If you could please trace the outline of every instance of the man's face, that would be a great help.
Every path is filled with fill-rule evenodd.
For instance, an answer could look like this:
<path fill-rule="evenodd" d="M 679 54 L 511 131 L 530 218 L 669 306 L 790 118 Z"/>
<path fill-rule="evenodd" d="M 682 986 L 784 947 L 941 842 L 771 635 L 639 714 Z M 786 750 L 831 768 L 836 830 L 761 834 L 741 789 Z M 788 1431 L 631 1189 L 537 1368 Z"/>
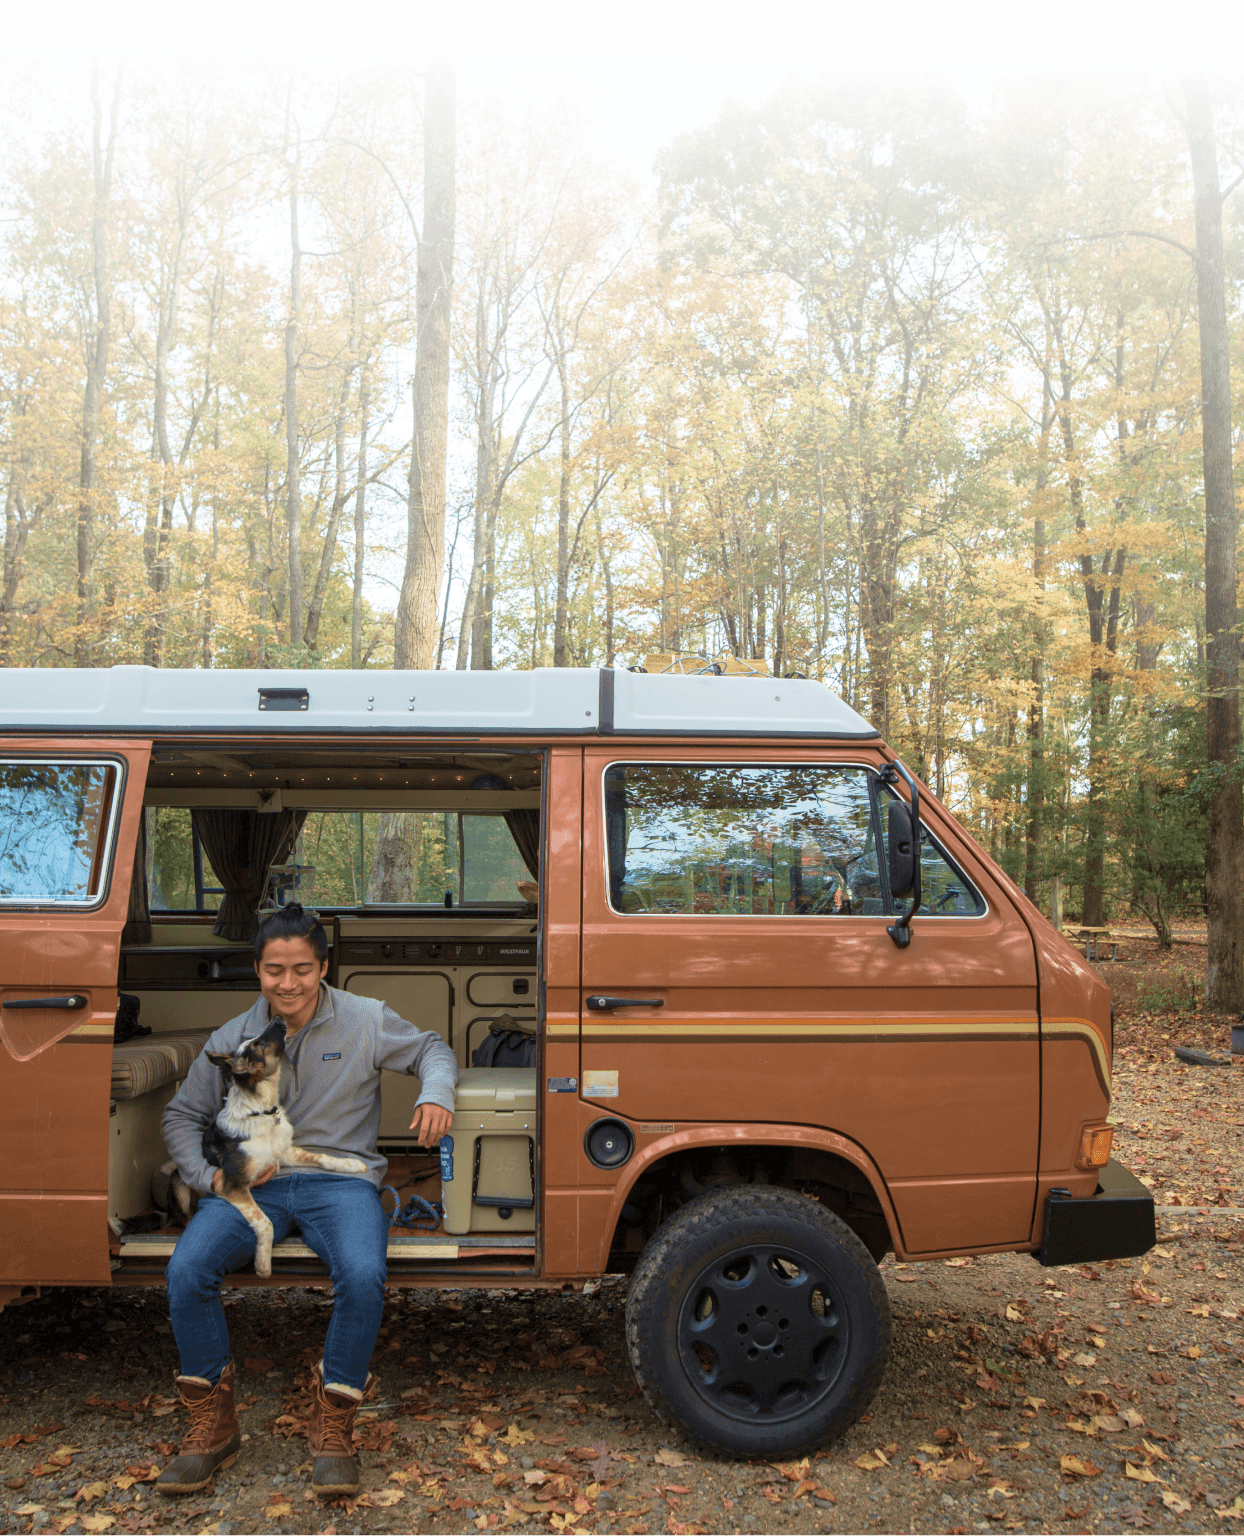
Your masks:
<path fill-rule="evenodd" d="M 306 1024 L 314 1014 L 318 1000 L 320 982 L 327 970 L 327 961 L 319 961 L 310 942 L 306 937 L 287 937 L 268 940 L 256 968 L 262 991 L 271 1011 L 280 1015 L 291 1028 L 299 1028 Z"/>

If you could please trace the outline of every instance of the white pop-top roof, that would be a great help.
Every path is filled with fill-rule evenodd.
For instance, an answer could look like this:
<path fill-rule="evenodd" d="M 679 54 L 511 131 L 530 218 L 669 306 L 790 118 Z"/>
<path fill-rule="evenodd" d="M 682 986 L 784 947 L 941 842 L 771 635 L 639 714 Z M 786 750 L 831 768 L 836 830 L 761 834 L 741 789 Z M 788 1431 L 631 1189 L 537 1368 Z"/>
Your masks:
<path fill-rule="evenodd" d="M 877 733 L 864 719 L 818 681 L 771 678 L 634 673 L 608 669 L 539 669 L 524 671 L 179 670 L 120 665 L 109 669 L 5 669 L 0 672 L 0 729 L 7 731 L 168 734 L 248 730 L 267 735 L 347 732 L 438 734 L 472 737 L 499 734 L 823 736 L 850 739 L 873 738 Z"/>

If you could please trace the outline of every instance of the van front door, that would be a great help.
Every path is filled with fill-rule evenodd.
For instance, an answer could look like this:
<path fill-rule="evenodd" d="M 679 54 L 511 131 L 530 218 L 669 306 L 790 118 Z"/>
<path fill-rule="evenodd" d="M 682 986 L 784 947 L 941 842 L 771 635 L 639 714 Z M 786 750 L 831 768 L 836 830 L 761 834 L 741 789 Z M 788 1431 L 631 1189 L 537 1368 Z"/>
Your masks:
<path fill-rule="evenodd" d="M 601 1109 L 643 1124 L 770 1124 L 821 1127 L 851 1138 L 873 1158 L 887 1182 L 908 1253 L 1026 1242 L 1033 1220 L 1039 1125 L 1039 1050 L 1036 972 L 1031 940 L 999 883 L 963 848 L 952 858 L 930 837 L 924 850 L 925 900 L 909 948 L 898 950 L 886 932 L 891 902 L 879 857 L 881 757 L 769 748 L 588 749 L 584 804 L 581 1096 Z M 956 847 L 953 827 L 929 823 L 945 848 Z"/>
<path fill-rule="evenodd" d="M 120 944 L 127 917 L 150 743 L 103 742 L 69 748 L 36 740 L 10 740 L 0 744 L 0 1091 L 0 1157 L 5 1171 L 0 1198 L 0 1287 L 25 1284 L 107 1283 L 110 1277 L 107 1211 L 109 1092 Z"/>

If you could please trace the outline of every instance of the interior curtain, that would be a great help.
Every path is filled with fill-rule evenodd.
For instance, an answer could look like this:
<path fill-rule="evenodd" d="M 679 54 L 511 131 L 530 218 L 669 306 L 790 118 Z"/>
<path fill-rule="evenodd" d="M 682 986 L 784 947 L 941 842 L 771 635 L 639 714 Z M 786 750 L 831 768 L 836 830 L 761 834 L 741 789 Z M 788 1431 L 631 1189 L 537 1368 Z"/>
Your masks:
<path fill-rule="evenodd" d="M 147 812 L 145 807 L 140 817 L 129 897 L 127 919 L 122 935 L 122 944 L 149 944 L 153 940 L 147 874 Z"/>
<path fill-rule="evenodd" d="M 258 927 L 258 907 L 264 895 L 270 866 L 286 861 L 306 817 L 306 811 L 287 810 L 261 813 L 253 809 L 193 809 L 193 823 L 213 871 L 225 891 L 212 933 L 229 941 L 244 942 L 253 939 Z"/>
<path fill-rule="evenodd" d="M 504 812 L 504 819 L 522 859 L 533 879 L 538 879 L 540 842 L 540 815 L 537 809 L 515 809 Z"/>

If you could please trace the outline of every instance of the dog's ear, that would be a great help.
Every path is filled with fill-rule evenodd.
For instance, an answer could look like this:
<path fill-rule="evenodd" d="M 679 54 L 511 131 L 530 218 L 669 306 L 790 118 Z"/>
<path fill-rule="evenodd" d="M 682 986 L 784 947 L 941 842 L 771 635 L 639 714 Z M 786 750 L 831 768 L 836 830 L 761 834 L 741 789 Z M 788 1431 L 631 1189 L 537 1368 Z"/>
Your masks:
<path fill-rule="evenodd" d="M 209 1061 L 219 1068 L 224 1069 L 228 1069 L 231 1065 L 233 1059 L 232 1055 L 208 1052 L 206 1054 Z"/>

